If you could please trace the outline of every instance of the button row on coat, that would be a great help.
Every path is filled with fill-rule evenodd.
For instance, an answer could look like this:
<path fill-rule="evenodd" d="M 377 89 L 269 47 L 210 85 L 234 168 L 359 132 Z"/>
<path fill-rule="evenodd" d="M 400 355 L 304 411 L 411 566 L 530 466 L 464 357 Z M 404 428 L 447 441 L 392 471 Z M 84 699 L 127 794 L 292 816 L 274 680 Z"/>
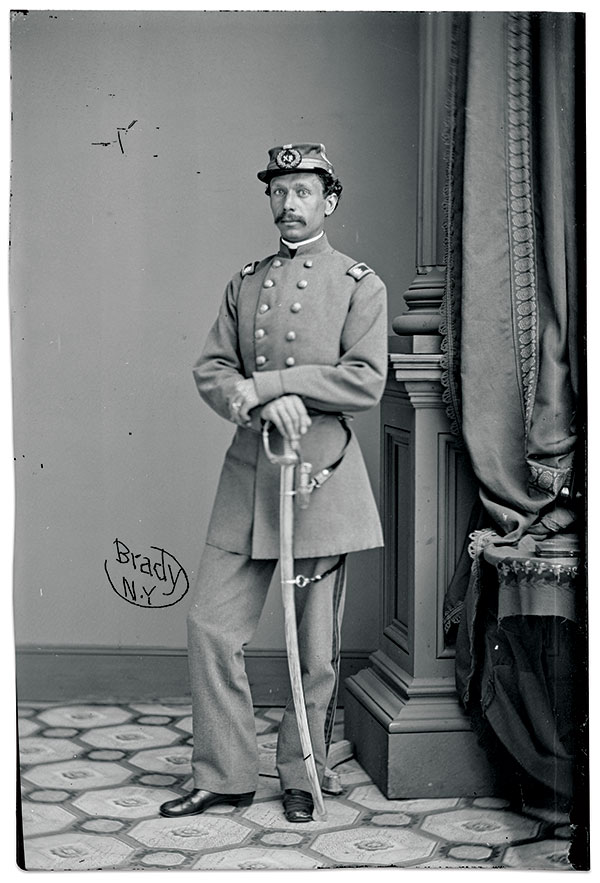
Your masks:
<path fill-rule="evenodd" d="M 266 332 L 264 328 L 260 328 L 255 331 L 255 339 L 260 340 L 266 336 Z M 294 341 L 296 338 L 296 331 L 291 330 L 286 333 L 285 337 L 287 341 Z"/>
<path fill-rule="evenodd" d="M 282 266 L 282 262 L 279 258 L 275 258 L 272 263 L 272 267 L 280 268 Z M 313 267 L 313 260 L 309 258 L 304 261 L 304 267 L 309 268 Z"/>
<path fill-rule="evenodd" d="M 258 355 L 256 358 L 256 366 L 261 367 L 265 365 L 268 359 L 263 355 Z M 285 363 L 287 367 L 294 367 L 296 359 L 292 356 L 286 357 Z"/>
<path fill-rule="evenodd" d="M 275 286 L 275 281 L 271 279 L 266 279 L 263 283 L 263 288 L 269 289 Z M 300 289 L 305 289 L 308 285 L 308 280 L 302 279 L 296 283 L 296 287 Z"/>
<path fill-rule="evenodd" d="M 298 313 L 302 308 L 302 304 L 299 302 L 294 302 L 290 307 L 290 311 L 294 313 Z M 268 304 L 264 303 L 259 306 L 259 313 L 264 314 L 269 311 L 270 307 Z"/>
<path fill-rule="evenodd" d="M 275 286 L 276 282 L 275 280 L 268 278 L 263 283 L 263 287 L 269 289 Z M 303 289 L 308 286 L 308 282 L 306 279 L 302 279 L 297 282 L 297 288 Z M 273 260 L 271 267 L 274 268 L 278 268 L 282 267 L 283 263 L 279 258 Z M 304 261 L 304 267 L 309 269 L 313 267 L 313 260 L 309 258 Z"/>
<path fill-rule="evenodd" d="M 301 311 L 303 305 L 297 301 L 290 306 L 291 313 L 297 313 Z M 263 355 L 256 356 L 256 363 L 257 367 L 261 367 L 266 364 L 267 358 Z M 263 288 L 269 289 L 275 286 L 276 282 L 272 279 L 266 279 L 263 283 Z M 255 339 L 259 340 L 265 337 L 266 333 L 264 329 L 260 328 L 255 331 Z M 286 333 L 286 340 L 290 342 L 296 340 L 296 334 L 293 330 Z M 308 280 L 302 279 L 296 283 L 298 289 L 305 289 L 308 285 Z M 264 303 L 259 306 L 259 313 L 264 314 L 270 310 L 269 304 Z M 285 361 L 286 367 L 293 367 L 296 359 L 292 356 L 288 356 Z M 282 266 L 282 261 L 276 258 L 272 263 L 272 267 L 279 268 Z M 305 268 L 311 268 L 314 262 L 308 258 L 304 263 Z"/>

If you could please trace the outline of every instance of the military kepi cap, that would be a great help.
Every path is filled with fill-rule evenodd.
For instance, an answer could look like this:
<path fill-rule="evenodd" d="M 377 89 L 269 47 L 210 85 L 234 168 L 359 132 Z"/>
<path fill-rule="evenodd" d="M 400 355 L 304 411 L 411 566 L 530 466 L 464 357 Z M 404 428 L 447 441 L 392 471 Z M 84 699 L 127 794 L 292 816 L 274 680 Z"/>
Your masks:
<path fill-rule="evenodd" d="M 269 162 L 266 169 L 257 173 L 257 178 L 266 183 L 276 175 L 292 172 L 306 172 L 325 171 L 334 175 L 333 167 L 326 155 L 324 144 L 288 144 L 274 147 L 269 150 Z"/>

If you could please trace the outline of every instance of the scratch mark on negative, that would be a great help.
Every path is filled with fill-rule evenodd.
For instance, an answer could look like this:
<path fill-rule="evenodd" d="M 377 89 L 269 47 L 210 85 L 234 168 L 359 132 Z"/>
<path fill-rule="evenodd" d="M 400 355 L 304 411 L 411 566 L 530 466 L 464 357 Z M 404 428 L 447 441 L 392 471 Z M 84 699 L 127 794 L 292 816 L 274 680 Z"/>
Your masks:
<path fill-rule="evenodd" d="M 117 126 L 117 140 L 107 141 L 91 142 L 92 146 L 103 146 L 107 147 L 113 144 L 118 144 L 122 155 L 126 155 L 125 154 L 121 133 L 128 133 L 139 120 L 135 119 L 127 126 Z"/>

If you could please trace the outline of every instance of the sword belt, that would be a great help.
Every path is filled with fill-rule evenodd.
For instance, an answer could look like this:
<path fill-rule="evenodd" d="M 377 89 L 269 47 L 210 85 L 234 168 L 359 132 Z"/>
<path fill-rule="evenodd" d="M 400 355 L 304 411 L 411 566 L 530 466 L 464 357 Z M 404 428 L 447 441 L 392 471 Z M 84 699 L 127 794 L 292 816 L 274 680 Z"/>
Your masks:
<path fill-rule="evenodd" d="M 334 414 L 344 429 L 346 434 L 346 439 L 340 454 L 335 461 L 322 469 L 314 475 L 310 475 L 311 464 L 300 462 L 300 475 L 299 486 L 296 491 L 298 498 L 298 502 L 302 509 L 308 507 L 308 496 L 314 489 L 318 489 L 327 481 L 342 462 L 352 437 L 352 433 L 347 423 L 347 418 L 342 414 Z M 325 412 L 309 411 L 309 415 L 318 416 L 323 416 Z"/>
<path fill-rule="evenodd" d="M 309 578 L 299 573 L 294 579 L 288 580 L 284 580 L 284 583 L 293 584 L 301 588 L 303 588 L 310 584 L 321 580 L 341 568 L 345 561 L 346 555 L 342 553 L 339 557 L 336 563 L 322 574 L 318 574 L 311 578 Z"/>

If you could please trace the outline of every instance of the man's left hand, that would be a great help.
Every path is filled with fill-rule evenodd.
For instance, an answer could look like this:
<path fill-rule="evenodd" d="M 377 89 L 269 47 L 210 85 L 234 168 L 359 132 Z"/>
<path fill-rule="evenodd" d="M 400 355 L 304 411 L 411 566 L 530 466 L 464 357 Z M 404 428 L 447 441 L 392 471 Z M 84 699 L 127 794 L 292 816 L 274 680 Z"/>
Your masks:
<path fill-rule="evenodd" d="M 231 421 L 243 426 L 250 422 L 250 411 L 257 406 L 259 402 L 253 378 L 249 378 L 239 381 L 236 385 L 236 393 L 229 404 L 230 414 Z"/>
<path fill-rule="evenodd" d="M 272 422 L 281 435 L 291 441 L 295 441 L 307 432 L 312 422 L 302 398 L 297 395 L 289 394 L 280 397 L 269 402 L 262 408 L 260 413 L 263 420 Z"/>

